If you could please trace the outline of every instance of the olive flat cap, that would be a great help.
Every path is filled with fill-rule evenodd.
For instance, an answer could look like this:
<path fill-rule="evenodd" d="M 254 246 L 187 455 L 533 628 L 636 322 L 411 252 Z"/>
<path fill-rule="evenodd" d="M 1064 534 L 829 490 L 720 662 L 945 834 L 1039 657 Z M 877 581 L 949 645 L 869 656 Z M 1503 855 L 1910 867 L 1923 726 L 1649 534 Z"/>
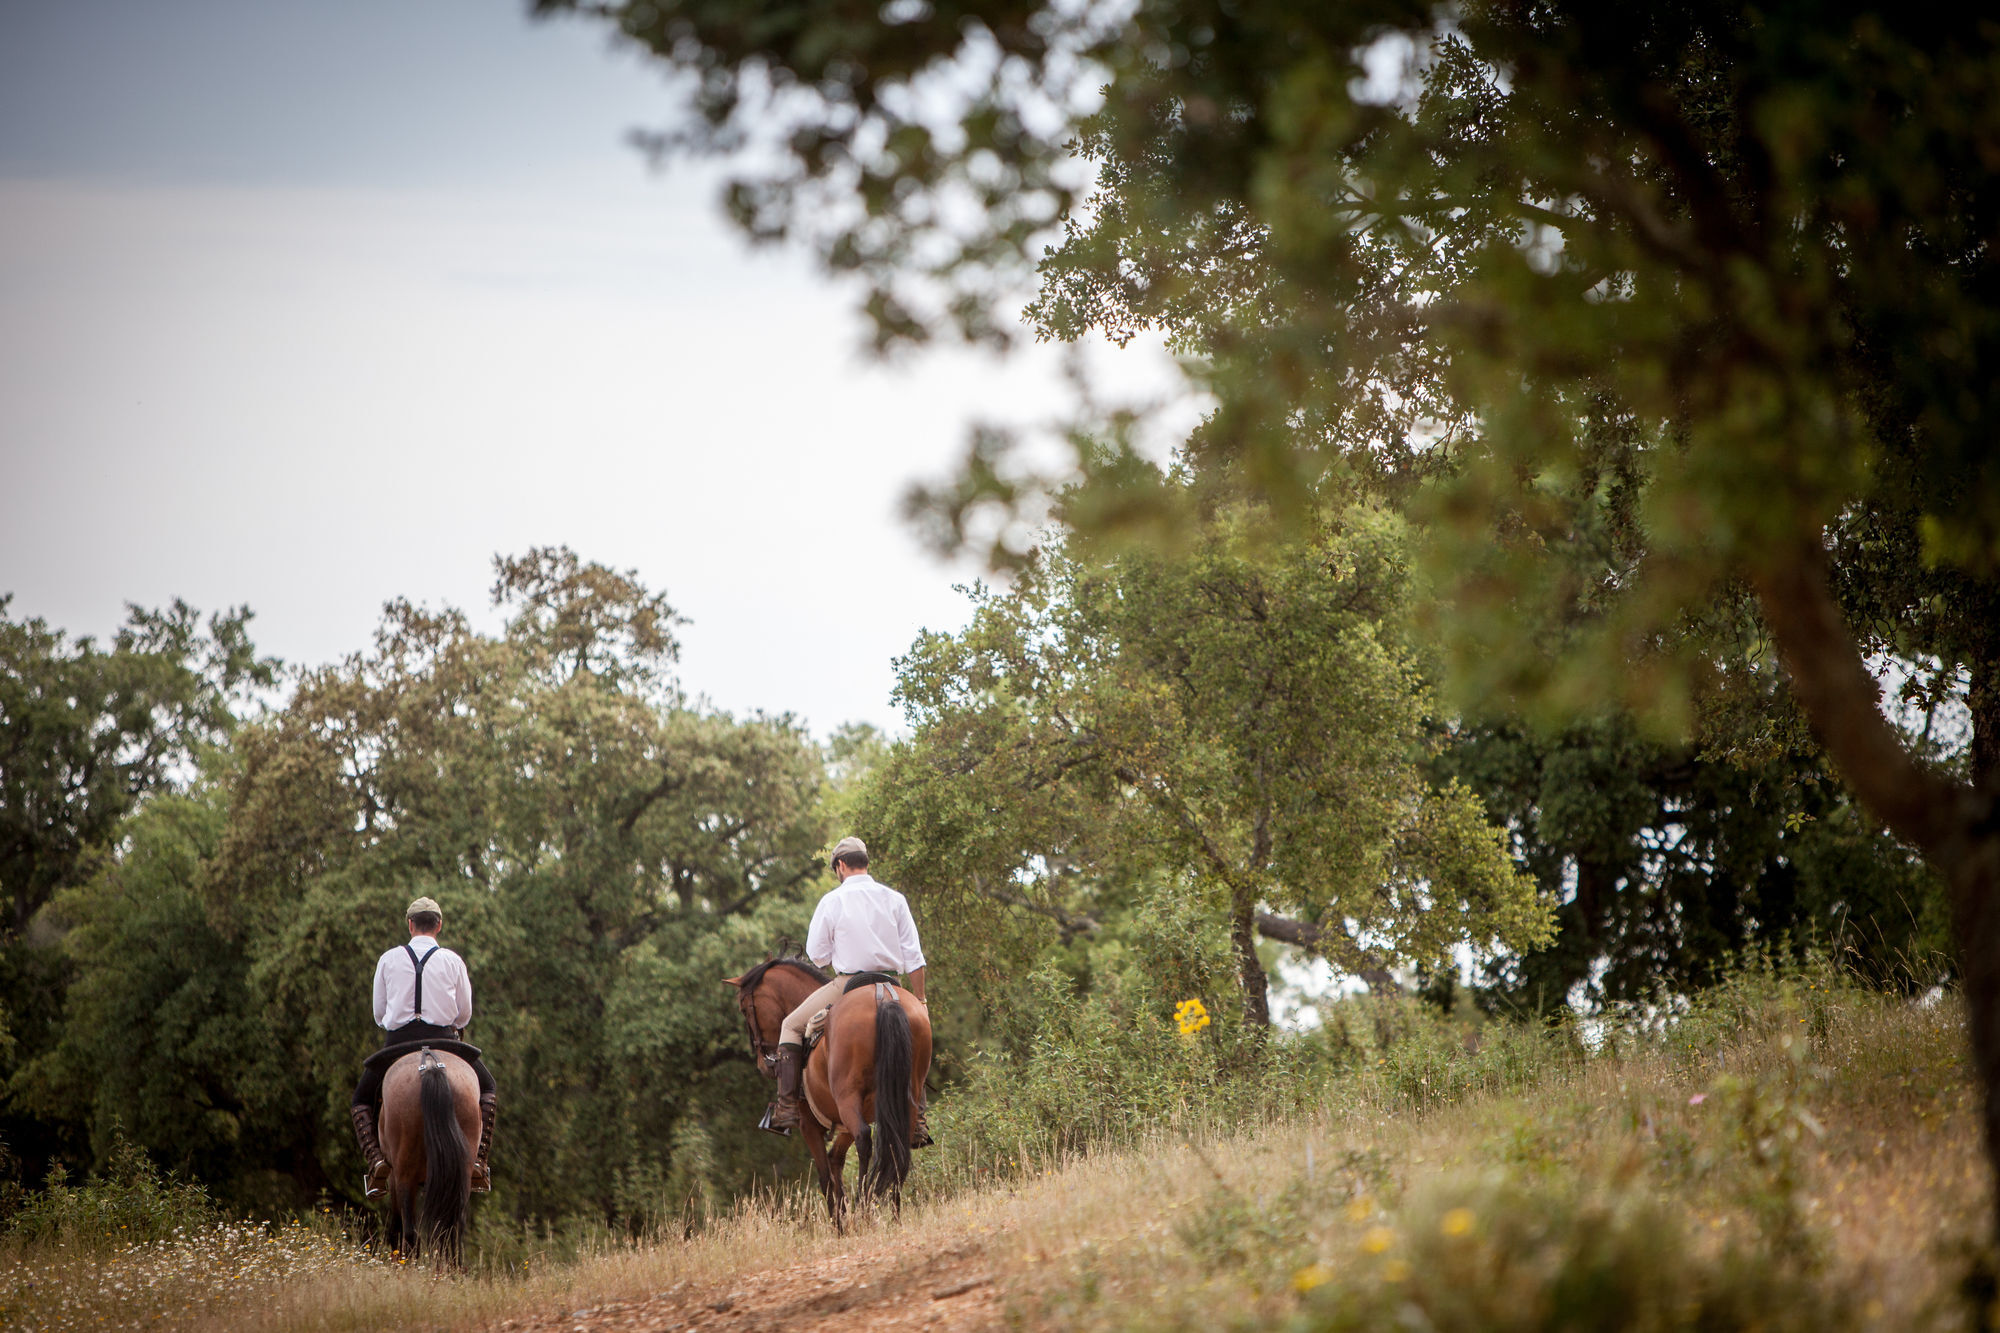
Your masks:
<path fill-rule="evenodd" d="M 410 903 L 406 912 L 406 918 L 413 918 L 422 913 L 430 913 L 442 917 L 443 913 L 438 903 L 432 898 L 425 896 L 416 899 Z"/>

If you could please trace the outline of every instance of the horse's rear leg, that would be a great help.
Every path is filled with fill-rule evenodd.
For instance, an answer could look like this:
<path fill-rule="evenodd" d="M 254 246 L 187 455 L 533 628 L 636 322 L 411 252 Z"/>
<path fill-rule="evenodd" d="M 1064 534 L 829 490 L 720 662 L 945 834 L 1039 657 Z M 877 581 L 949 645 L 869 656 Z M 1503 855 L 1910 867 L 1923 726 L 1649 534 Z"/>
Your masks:
<path fill-rule="evenodd" d="M 846 1133 L 854 1142 L 858 1151 L 857 1196 L 865 1197 L 871 1162 L 876 1147 L 862 1097 L 853 1093 L 836 1093 L 836 1104 L 840 1122 Z"/>
<path fill-rule="evenodd" d="M 424 1247 L 418 1207 L 421 1182 L 397 1180 L 392 1182 L 393 1198 L 393 1215 L 398 1236 L 392 1248 L 405 1258 L 416 1258 L 423 1252 Z"/>

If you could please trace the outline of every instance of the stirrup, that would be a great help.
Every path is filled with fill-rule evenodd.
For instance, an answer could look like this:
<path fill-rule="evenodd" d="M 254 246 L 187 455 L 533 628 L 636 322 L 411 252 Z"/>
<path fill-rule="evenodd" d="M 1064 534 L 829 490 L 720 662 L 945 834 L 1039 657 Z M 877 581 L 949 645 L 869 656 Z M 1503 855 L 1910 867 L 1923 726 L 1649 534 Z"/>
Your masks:
<path fill-rule="evenodd" d="M 491 1192 L 491 1167 L 474 1161 L 469 1170 L 470 1192 L 482 1194 Z"/>
<path fill-rule="evenodd" d="M 371 1168 L 364 1168 L 364 1198 L 371 1200 L 383 1197 L 388 1193 L 388 1171 L 383 1172 L 384 1179 L 380 1185 L 376 1184 L 376 1172 Z"/>
<path fill-rule="evenodd" d="M 762 1116 L 757 1126 L 758 1129 L 782 1137 L 790 1137 L 793 1131 L 791 1127 L 779 1125 L 774 1123 L 777 1108 L 775 1102 L 768 1103 Z"/>

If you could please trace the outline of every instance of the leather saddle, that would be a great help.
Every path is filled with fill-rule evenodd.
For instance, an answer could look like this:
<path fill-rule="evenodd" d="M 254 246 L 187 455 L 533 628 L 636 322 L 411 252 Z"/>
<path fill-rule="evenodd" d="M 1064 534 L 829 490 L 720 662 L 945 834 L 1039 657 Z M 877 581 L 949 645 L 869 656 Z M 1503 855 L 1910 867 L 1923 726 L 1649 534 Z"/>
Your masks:
<path fill-rule="evenodd" d="M 479 1059 L 482 1053 L 480 1048 L 459 1040 L 447 1039 L 422 1039 L 383 1047 L 370 1054 L 363 1062 L 364 1069 L 385 1073 L 398 1059 L 426 1048 L 451 1053 L 470 1061 Z"/>
<path fill-rule="evenodd" d="M 803 1045 L 808 1057 L 823 1038 L 826 1023 L 830 1015 L 832 1005 L 813 1014 L 805 1026 Z M 900 986 L 896 978 L 887 974 L 876 972 L 861 972 L 844 977 L 843 995 L 863 987 L 881 984 Z"/>

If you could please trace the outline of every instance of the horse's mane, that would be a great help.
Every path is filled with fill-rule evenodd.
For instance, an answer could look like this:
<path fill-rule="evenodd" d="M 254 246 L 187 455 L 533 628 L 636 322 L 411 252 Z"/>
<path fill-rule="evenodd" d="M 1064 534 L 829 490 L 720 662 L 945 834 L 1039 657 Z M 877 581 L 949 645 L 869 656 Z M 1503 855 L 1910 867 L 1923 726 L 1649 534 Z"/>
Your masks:
<path fill-rule="evenodd" d="M 806 958 L 791 956 L 782 956 L 769 959 L 745 972 L 738 981 L 739 988 L 747 992 L 760 983 L 766 973 L 771 967 L 782 964 L 801 970 L 823 985 L 832 979 Z"/>

